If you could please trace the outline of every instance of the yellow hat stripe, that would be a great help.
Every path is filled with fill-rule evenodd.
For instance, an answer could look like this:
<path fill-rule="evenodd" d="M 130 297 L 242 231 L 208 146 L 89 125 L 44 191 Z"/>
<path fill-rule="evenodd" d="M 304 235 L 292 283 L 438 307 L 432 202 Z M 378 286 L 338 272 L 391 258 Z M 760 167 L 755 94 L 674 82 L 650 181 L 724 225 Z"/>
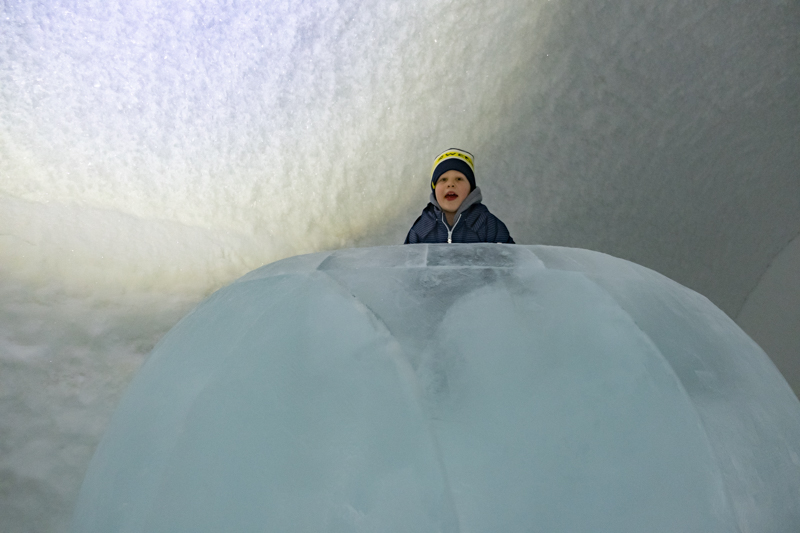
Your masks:
<path fill-rule="evenodd" d="M 443 153 L 439 156 L 435 160 L 431 170 L 431 177 L 438 164 L 447 159 L 453 158 L 457 158 L 462 160 L 466 162 L 474 172 L 474 164 L 472 156 L 470 154 L 455 150 L 451 150 Z"/>

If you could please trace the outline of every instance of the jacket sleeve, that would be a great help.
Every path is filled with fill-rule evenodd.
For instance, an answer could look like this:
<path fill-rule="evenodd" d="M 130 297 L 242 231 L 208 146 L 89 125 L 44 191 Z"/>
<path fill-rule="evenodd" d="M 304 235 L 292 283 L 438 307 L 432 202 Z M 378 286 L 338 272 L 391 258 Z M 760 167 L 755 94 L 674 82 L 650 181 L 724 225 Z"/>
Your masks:
<path fill-rule="evenodd" d="M 415 221 L 409 231 L 403 244 L 415 244 L 420 242 L 420 238 L 415 229 L 422 218 L 421 214 Z"/>
<path fill-rule="evenodd" d="M 437 224 L 434 215 L 434 206 L 429 203 L 420 216 L 415 221 L 408 233 L 404 244 L 430 243 L 432 237 L 431 233 Z"/>
<path fill-rule="evenodd" d="M 514 244 L 516 243 L 511 236 L 505 224 L 495 216 L 493 214 L 489 214 L 488 229 L 488 236 L 487 242 Z"/>
<path fill-rule="evenodd" d="M 418 236 L 414 230 L 413 224 L 412 227 L 409 231 L 407 235 L 403 244 L 414 244 L 419 242 L 419 240 Z M 418 217 L 417 222 L 419 219 Z"/>

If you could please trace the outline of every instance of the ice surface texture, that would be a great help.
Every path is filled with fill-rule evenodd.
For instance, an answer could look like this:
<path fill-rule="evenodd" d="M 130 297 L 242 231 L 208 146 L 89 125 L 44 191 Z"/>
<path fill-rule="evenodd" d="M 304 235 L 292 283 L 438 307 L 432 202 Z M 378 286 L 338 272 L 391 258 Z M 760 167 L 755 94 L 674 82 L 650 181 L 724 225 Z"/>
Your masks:
<path fill-rule="evenodd" d="M 323 532 L 518 532 L 780 532 L 800 530 L 800 404 L 767 356 L 724 314 L 702 296 L 648 269 L 598 253 L 564 247 L 483 245 L 420 245 L 341 250 L 291 258 L 260 268 L 208 298 L 165 336 L 137 375 L 121 403 L 86 475 L 73 523 L 74 532 Z"/>

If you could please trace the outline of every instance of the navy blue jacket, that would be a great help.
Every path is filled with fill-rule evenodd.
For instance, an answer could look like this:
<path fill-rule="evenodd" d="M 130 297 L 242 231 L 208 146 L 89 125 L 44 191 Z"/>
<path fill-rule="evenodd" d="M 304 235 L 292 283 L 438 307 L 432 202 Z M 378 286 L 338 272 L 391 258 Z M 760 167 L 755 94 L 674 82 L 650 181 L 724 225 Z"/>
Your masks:
<path fill-rule="evenodd" d="M 404 244 L 427 243 L 448 243 L 448 235 L 452 228 L 451 243 L 478 243 L 482 242 L 515 244 L 503 222 L 489 212 L 488 208 L 480 202 L 480 193 L 477 188 L 477 202 L 467 207 L 461 212 L 456 214 L 456 218 L 453 228 L 448 227 L 442 211 L 437 205 L 429 203 L 409 231 Z"/>

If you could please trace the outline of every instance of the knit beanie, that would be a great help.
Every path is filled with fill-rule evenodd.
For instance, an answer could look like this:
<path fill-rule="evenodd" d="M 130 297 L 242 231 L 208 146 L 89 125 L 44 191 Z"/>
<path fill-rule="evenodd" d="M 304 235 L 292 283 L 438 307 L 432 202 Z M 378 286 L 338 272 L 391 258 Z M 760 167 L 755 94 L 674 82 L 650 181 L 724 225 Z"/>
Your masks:
<path fill-rule="evenodd" d="M 455 170 L 460 172 L 465 175 L 471 185 L 470 192 L 476 188 L 474 172 L 474 156 L 470 153 L 464 150 L 454 148 L 450 148 L 436 157 L 433 166 L 431 176 L 431 187 L 435 190 L 436 183 L 440 176 L 444 173 L 450 170 Z"/>

